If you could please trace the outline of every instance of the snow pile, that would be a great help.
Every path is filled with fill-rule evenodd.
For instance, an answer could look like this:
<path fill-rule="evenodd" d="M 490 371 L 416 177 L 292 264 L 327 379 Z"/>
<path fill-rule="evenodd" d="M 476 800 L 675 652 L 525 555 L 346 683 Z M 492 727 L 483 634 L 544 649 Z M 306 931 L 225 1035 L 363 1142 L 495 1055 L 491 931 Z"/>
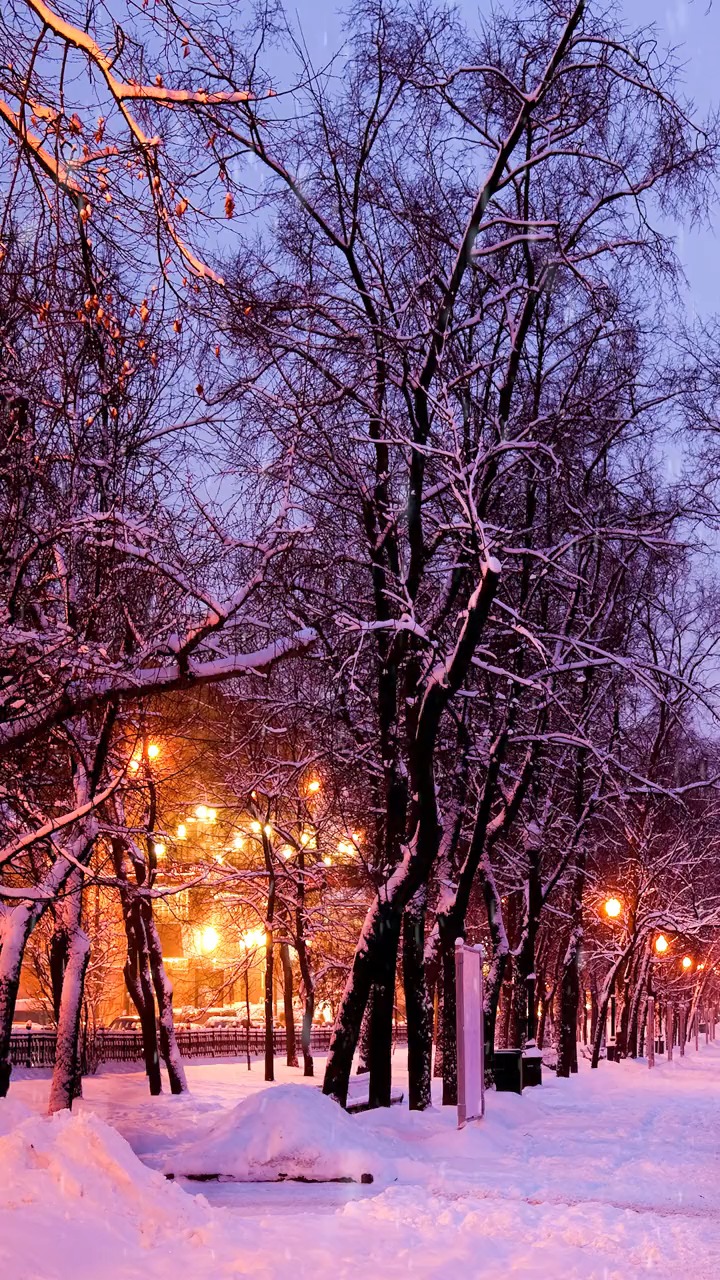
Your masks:
<path fill-rule="evenodd" d="M 394 1175 L 391 1158 L 385 1153 L 383 1141 L 365 1131 L 335 1102 L 317 1090 L 289 1083 L 265 1089 L 244 1100 L 214 1123 L 204 1136 L 176 1150 L 164 1163 L 165 1172 L 180 1176 L 230 1178 L 240 1181 L 272 1181 L 286 1178 L 313 1181 L 349 1180 L 358 1181 L 389 1181 Z"/>
<path fill-rule="evenodd" d="M 208 1209 L 141 1163 L 126 1141 L 110 1126 L 90 1114 L 62 1112 L 50 1118 L 35 1116 L 23 1118 L 24 1108 L 6 1101 L 0 1109 L 0 1274 L 14 1280 L 52 1280 L 72 1274 L 78 1280 L 96 1280 L 100 1276 L 141 1276 L 140 1265 L 150 1249 L 161 1251 L 180 1242 L 186 1246 L 203 1231 Z"/>
<path fill-rule="evenodd" d="M 17 1101 L 12 1097 L 0 1099 L 0 1138 L 6 1135 L 23 1122 L 33 1116 L 32 1110 L 22 1102 Z M 0 1163 L 0 1176 L 2 1173 L 2 1167 Z"/>

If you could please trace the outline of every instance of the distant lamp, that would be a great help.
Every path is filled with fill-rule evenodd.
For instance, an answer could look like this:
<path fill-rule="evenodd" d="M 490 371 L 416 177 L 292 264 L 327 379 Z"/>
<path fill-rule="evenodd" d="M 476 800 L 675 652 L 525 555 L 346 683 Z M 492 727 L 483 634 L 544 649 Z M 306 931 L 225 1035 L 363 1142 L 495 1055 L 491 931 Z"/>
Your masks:
<path fill-rule="evenodd" d="M 668 949 L 669 945 L 668 941 L 664 935 L 660 934 L 655 941 L 655 950 L 660 954 L 665 953 Z"/>
<path fill-rule="evenodd" d="M 687 971 L 691 968 L 693 963 L 692 958 L 688 956 L 684 956 L 682 960 L 682 965 L 683 969 Z"/>
<path fill-rule="evenodd" d="M 160 842 L 155 842 L 154 847 L 155 853 L 157 857 L 163 857 L 166 851 L 166 847 L 164 843 Z"/>
<path fill-rule="evenodd" d="M 199 820 L 203 821 L 207 819 L 208 815 L 208 808 L 203 804 L 201 804 L 196 807 L 195 811 L 195 815 Z"/>
<path fill-rule="evenodd" d="M 182 841 L 186 839 L 187 833 L 187 829 L 185 823 L 180 823 L 177 828 L 177 838 Z"/>
<path fill-rule="evenodd" d="M 323 858 L 323 863 L 328 867 L 332 865 L 332 859 L 329 855 L 325 855 Z"/>
<path fill-rule="evenodd" d="M 273 831 L 271 824 L 264 824 L 263 831 L 266 837 L 268 838 L 272 837 Z"/>
<path fill-rule="evenodd" d="M 250 825 L 251 831 L 256 834 L 259 834 L 262 828 L 260 822 L 256 820 L 253 820 Z"/>
<path fill-rule="evenodd" d="M 611 897 L 604 903 L 604 909 L 608 917 L 614 919 L 620 916 L 622 909 L 622 904 L 619 899 L 615 897 Z"/>
<path fill-rule="evenodd" d="M 321 782 L 317 779 L 313 779 L 308 783 L 307 790 L 309 794 L 315 794 L 320 791 L 321 787 Z"/>
<path fill-rule="evenodd" d="M 156 759 L 160 753 L 160 747 L 155 743 L 149 743 L 147 750 L 148 758 L 152 760 Z"/>
<path fill-rule="evenodd" d="M 202 947 L 205 952 L 211 952 L 217 949 L 219 941 L 219 936 L 217 931 L 213 926 L 208 926 L 203 930 L 202 937 Z"/>

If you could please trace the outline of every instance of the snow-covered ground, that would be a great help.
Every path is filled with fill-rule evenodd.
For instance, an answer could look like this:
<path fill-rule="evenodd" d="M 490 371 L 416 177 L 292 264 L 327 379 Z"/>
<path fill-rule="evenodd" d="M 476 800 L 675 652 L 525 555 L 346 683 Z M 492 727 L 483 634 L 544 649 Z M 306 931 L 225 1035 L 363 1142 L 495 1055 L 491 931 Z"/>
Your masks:
<path fill-rule="evenodd" d="M 13 1081 L 10 1098 L 0 1105 L 0 1276 L 13 1280 L 220 1280 L 252 1276 L 254 1280 L 423 1277 L 535 1277 L 584 1280 L 657 1276 L 709 1280 L 720 1275 L 720 1044 L 649 1072 L 643 1063 L 605 1064 L 566 1082 L 547 1075 L 545 1085 L 523 1096 L 489 1094 L 486 1120 L 458 1132 L 450 1109 L 413 1116 L 401 1107 L 351 1118 L 357 1149 L 376 1161 L 373 1185 L 168 1182 L 158 1170 L 177 1163 L 177 1154 L 211 1133 L 221 1157 L 237 1119 L 256 1140 L 260 1100 L 232 1116 L 230 1108 L 264 1087 L 260 1063 L 187 1064 L 192 1097 L 148 1099 L 142 1073 L 104 1073 L 85 1082 L 86 1097 L 72 1116 L 41 1119 L 49 1084 L 35 1073 Z M 278 1080 L 313 1087 L 296 1073 L 278 1065 Z M 340 1125 L 333 1142 L 342 1146 L 351 1131 Z M 398 1056 L 396 1077 L 402 1086 L 404 1064 Z"/>

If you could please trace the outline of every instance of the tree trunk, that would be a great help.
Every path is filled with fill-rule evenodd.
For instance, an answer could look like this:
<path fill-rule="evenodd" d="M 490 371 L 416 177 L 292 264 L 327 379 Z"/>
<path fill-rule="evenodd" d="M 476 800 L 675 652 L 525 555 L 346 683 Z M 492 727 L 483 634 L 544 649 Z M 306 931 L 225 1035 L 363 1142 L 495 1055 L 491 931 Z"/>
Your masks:
<path fill-rule="evenodd" d="M 37 917 L 36 907 L 24 904 L 11 909 L 3 920 L 2 943 L 0 950 L 0 1097 L 6 1097 L 9 1088 L 12 1066 L 10 1060 L 10 1040 L 14 1012 L 20 978 L 20 974 L 25 947 Z"/>
<path fill-rule="evenodd" d="M 407 1021 L 408 1051 L 408 1093 L 410 1110 L 423 1110 L 431 1105 L 432 1013 L 425 977 L 424 961 L 426 890 L 424 886 L 414 896 L 406 908 L 403 918 L 403 976 Z"/>
<path fill-rule="evenodd" d="M 97 832 L 97 821 L 93 816 L 80 824 L 78 834 L 67 844 L 72 860 L 58 857 L 38 887 L 42 894 L 32 902 L 22 902 L 8 911 L 2 921 L 0 953 L 0 1097 L 7 1096 L 12 1068 L 10 1060 L 10 1038 L 24 952 L 30 934 L 51 903 L 63 889 L 78 863 L 85 863 L 90 855 Z M 83 804 L 88 798 L 87 781 L 83 771 L 77 769 L 74 783 L 77 804 Z"/>
<path fill-rule="evenodd" d="M 173 989 L 164 966 L 161 944 L 156 924 L 152 912 L 152 900 L 145 900 L 144 905 L 145 925 L 151 973 L 157 1003 L 161 1053 L 167 1070 L 172 1095 L 179 1095 L 189 1091 L 183 1063 L 175 1031 L 173 1009 Z"/>
<path fill-rule="evenodd" d="M 393 912 L 388 917 L 382 937 L 382 945 L 379 950 L 377 971 L 373 989 L 370 1024 L 370 1055 L 369 1108 L 389 1107 L 391 1102 L 393 1026 L 397 961 L 401 922 L 397 913 Z"/>
<path fill-rule="evenodd" d="M 557 1077 L 568 1078 L 571 1073 L 577 1071 L 577 1019 L 580 988 L 578 966 L 581 931 L 577 927 L 573 929 L 563 963 L 563 968 L 560 980 L 560 1021 L 558 1038 Z"/>
<path fill-rule="evenodd" d="M 314 1077 L 314 1064 L 311 1049 L 311 1035 L 315 1003 L 314 984 L 306 947 L 304 936 L 299 932 L 296 942 L 296 947 L 302 982 L 305 1002 L 301 1035 L 301 1042 L 304 1062 L 303 1067 L 303 1074 L 307 1077 Z"/>
<path fill-rule="evenodd" d="M 333 1030 L 323 1085 L 323 1093 L 336 1099 L 342 1106 L 346 1105 L 352 1063 L 373 978 L 378 953 L 383 946 L 386 921 L 393 910 L 389 903 L 376 897 L 367 914 L 360 941 L 356 949 L 351 969 Z"/>
<path fill-rule="evenodd" d="M 298 1067 L 295 1032 L 293 1001 L 293 974 L 288 943 L 283 943 L 280 948 L 280 955 L 283 973 L 283 987 L 286 1042 L 286 1061 L 288 1066 Z"/>
<path fill-rule="evenodd" d="M 371 1034 L 373 993 L 371 989 L 364 1013 L 359 1040 L 357 1074 L 360 1075 L 370 1073 L 370 1056 Z"/>
<path fill-rule="evenodd" d="M 67 961 L 63 977 L 56 1045 L 56 1055 L 49 1097 L 49 1114 L 71 1108 L 73 1100 L 81 1095 L 81 1080 L 79 1054 L 79 1035 L 84 983 L 90 952 L 89 939 L 81 928 L 81 914 L 83 879 L 81 871 L 75 870 L 68 881 L 67 894 L 62 910 L 63 926 L 67 939 Z"/>
<path fill-rule="evenodd" d="M 274 1038 L 273 1005 L 274 961 L 273 936 L 269 923 L 266 928 L 266 946 L 265 982 L 264 999 L 265 1038 L 265 1082 L 274 1082 Z"/>
<path fill-rule="evenodd" d="M 448 929 L 441 939 L 442 1024 L 442 1065 L 443 1069 L 442 1106 L 457 1106 L 457 1012 L 454 938 L 451 937 L 452 929 Z"/>

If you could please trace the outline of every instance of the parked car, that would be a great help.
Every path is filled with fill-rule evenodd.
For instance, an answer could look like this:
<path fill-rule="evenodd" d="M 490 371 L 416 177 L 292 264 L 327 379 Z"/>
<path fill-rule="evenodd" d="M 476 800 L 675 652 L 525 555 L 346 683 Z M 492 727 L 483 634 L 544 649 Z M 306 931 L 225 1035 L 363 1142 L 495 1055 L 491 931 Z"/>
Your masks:
<path fill-rule="evenodd" d="M 54 1027 L 54 1022 L 51 1011 L 39 1000 L 27 999 L 18 999 L 13 1014 L 13 1030 L 18 1031 L 52 1031 Z"/>
<path fill-rule="evenodd" d="M 109 1026 L 108 1030 L 113 1031 L 118 1031 L 139 1032 L 141 1029 L 140 1019 L 136 1016 L 132 1015 L 122 1015 L 113 1019 Z"/>

